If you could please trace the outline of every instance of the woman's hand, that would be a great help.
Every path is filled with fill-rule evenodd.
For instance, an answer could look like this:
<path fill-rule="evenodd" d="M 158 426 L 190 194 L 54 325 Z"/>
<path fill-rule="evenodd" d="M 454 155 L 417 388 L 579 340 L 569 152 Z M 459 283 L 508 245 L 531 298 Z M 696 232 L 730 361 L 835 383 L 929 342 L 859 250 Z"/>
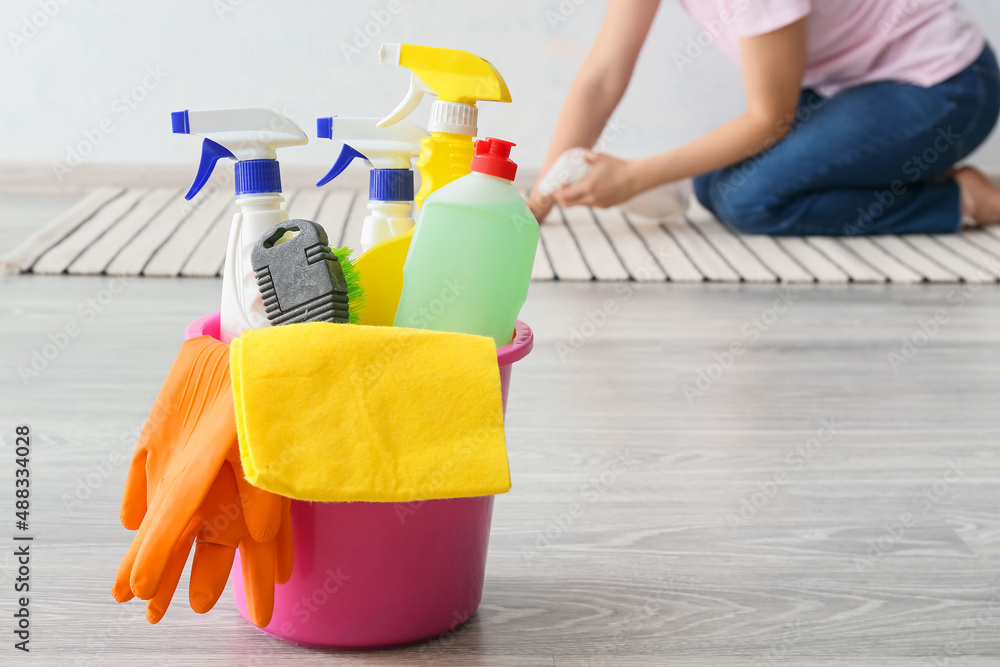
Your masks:
<path fill-rule="evenodd" d="M 547 216 L 555 204 L 555 199 L 550 195 L 543 194 L 535 190 L 530 196 L 527 201 L 528 206 L 538 223 L 541 224 Z"/>
<path fill-rule="evenodd" d="M 573 185 L 565 186 L 554 194 L 563 207 L 582 205 L 605 208 L 626 202 L 639 192 L 640 188 L 637 182 L 636 163 L 619 159 L 603 153 L 597 153 L 588 150 L 583 157 L 590 166 L 590 170 L 586 176 Z"/>

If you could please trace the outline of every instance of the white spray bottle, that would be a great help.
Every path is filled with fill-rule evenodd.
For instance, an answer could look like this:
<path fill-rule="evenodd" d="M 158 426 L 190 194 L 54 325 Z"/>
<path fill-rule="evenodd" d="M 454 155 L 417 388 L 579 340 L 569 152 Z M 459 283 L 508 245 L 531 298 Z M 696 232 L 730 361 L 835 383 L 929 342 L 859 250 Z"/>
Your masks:
<path fill-rule="evenodd" d="M 363 253 L 373 246 L 406 232 L 414 227 L 413 213 L 414 183 L 412 160 L 420 154 L 420 140 L 428 135 L 427 131 L 413 123 L 405 121 L 383 128 L 377 127 L 380 118 L 327 117 L 317 119 L 317 136 L 342 142 L 344 146 L 336 162 L 330 170 L 316 185 L 322 186 L 334 179 L 356 158 L 365 159 L 372 168 L 370 173 L 368 214 L 363 223 L 359 252 Z"/>
<path fill-rule="evenodd" d="M 202 154 L 197 176 L 185 199 L 192 199 L 208 181 L 218 160 L 224 158 L 236 160 L 235 173 L 236 204 L 238 209 L 233 218 L 225 259 L 221 313 L 221 339 L 228 342 L 246 330 L 269 326 L 251 262 L 251 253 L 255 243 L 268 229 L 289 219 L 282 207 L 280 173 L 275 149 L 290 146 L 307 144 L 308 140 L 304 132 L 292 121 L 280 113 L 260 108 L 241 108 L 197 111 L 172 112 L 173 132 L 204 137 Z"/>

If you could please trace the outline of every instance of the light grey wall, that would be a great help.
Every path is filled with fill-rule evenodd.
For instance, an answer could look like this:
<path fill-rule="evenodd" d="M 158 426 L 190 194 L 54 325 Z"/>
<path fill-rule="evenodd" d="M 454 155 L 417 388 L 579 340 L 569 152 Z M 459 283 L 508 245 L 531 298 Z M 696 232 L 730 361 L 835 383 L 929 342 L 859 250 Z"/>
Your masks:
<path fill-rule="evenodd" d="M 566 91 L 598 29 L 607 3 L 597 0 L 434 0 L 380 0 L 324 2 L 317 0 L 172 0 L 3 0 L 0 70 L 4 102 L 0 105 L 0 161 L 64 162 L 93 145 L 84 160 L 89 163 L 134 162 L 190 163 L 193 172 L 199 148 L 196 140 L 170 134 L 170 110 L 258 105 L 284 110 L 312 136 L 317 115 L 380 115 L 392 109 L 406 89 L 407 73 L 377 64 L 376 50 L 381 41 L 414 42 L 461 48 L 489 58 L 505 76 L 514 97 L 513 105 L 481 104 L 480 136 L 493 135 L 517 141 L 517 161 L 530 169 L 540 167 Z M 728 119 L 742 109 L 743 97 L 738 69 L 709 48 L 680 73 L 672 55 L 683 50 L 698 30 L 675 0 L 664 0 L 631 86 L 616 116 L 619 132 L 611 132 L 606 150 L 628 158 L 675 146 Z M 323 168 L 334 159 L 335 147 L 315 140 L 310 146 L 285 151 L 284 161 Z M 964 3 L 993 37 L 1000 40 L 1000 4 L 994 0 L 968 0 Z M 1000 172 L 1000 141 L 994 136 L 978 157 L 980 164 Z M 354 39 L 366 30 L 375 33 L 368 45 Z"/>

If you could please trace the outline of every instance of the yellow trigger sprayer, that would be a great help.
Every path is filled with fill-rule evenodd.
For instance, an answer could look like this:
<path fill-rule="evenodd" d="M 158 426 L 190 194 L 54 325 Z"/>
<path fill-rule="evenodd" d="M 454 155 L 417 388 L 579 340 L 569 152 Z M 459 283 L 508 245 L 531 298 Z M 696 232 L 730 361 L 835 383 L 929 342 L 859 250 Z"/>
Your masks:
<path fill-rule="evenodd" d="M 427 128 L 431 135 L 421 141 L 421 152 L 416 165 L 421 176 L 421 187 L 414 200 L 418 208 L 426 196 L 455 179 L 469 173 L 473 152 L 473 138 L 477 133 L 477 100 L 511 102 L 510 93 L 500 73 L 488 61 L 467 52 L 451 49 L 404 44 L 385 44 L 381 45 L 379 56 L 383 64 L 403 66 L 411 70 L 410 86 L 405 97 L 394 110 L 379 122 L 380 127 L 394 124 L 406 117 L 415 110 L 424 94 L 436 95 Z"/>
<path fill-rule="evenodd" d="M 477 133 L 478 100 L 511 102 L 510 93 L 500 73 L 488 61 L 465 51 L 407 44 L 383 43 L 379 52 L 380 62 L 405 67 L 411 71 L 410 85 L 405 97 L 393 111 L 377 123 L 378 127 L 389 126 L 402 120 L 415 110 L 424 94 L 436 95 L 427 129 L 431 134 L 420 141 L 420 153 L 416 165 L 421 177 L 421 186 L 414 198 L 417 209 L 428 195 L 454 180 L 470 173 L 474 149 L 473 140 Z M 412 235 L 411 230 L 369 248 L 359 257 L 356 264 L 365 288 L 367 303 L 362 324 L 392 325 L 402 288 L 403 268 Z"/>

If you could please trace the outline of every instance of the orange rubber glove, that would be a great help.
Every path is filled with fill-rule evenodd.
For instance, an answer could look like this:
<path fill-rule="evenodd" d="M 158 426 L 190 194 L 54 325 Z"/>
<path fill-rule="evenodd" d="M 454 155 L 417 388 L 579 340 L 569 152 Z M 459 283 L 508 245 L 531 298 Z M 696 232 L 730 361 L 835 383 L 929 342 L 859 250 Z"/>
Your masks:
<path fill-rule="evenodd" d="M 281 505 L 282 519 L 277 537 L 272 542 L 258 542 L 245 532 L 241 496 L 231 462 L 227 460 L 202 504 L 185 530 L 167 563 L 157 592 L 147 603 L 146 617 L 149 622 L 156 623 L 163 617 L 175 591 L 193 543 L 197 538 L 189 586 L 189 602 L 194 612 L 205 613 L 212 609 L 224 590 L 232 567 L 236 546 L 240 547 L 244 587 L 248 612 L 256 627 L 264 627 L 270 622 L 273 606 L 274 585 L 287 582 L 291 574 L 291 538 L 290 499 L 284 498 Z"/>
<path fill-rule="evenodd" d="M 113 595 L 120 603 L 137 596 L 147 600 L 147 620 L 156 624 L 166 611 L 193 544 L 197 538 L 189 591 L 190 606 L 201 614 L 212 608 L 226 585 L 237 545 L 241 551 L 248 606 L 252 621 L 261 628 L 269 622 L 273 608 L 274 584 L 287 582 L 291 569 L 291 529 L 288 500 L 254 487 L 245 480 L 240 464 L 229 370 L 229 346 L 204 335 L 184 342 L 160 391 L 142 431 L 128 472 L 121 508 L 121 521 L 126 528 L 138 531 L 117 572 Z"/>

